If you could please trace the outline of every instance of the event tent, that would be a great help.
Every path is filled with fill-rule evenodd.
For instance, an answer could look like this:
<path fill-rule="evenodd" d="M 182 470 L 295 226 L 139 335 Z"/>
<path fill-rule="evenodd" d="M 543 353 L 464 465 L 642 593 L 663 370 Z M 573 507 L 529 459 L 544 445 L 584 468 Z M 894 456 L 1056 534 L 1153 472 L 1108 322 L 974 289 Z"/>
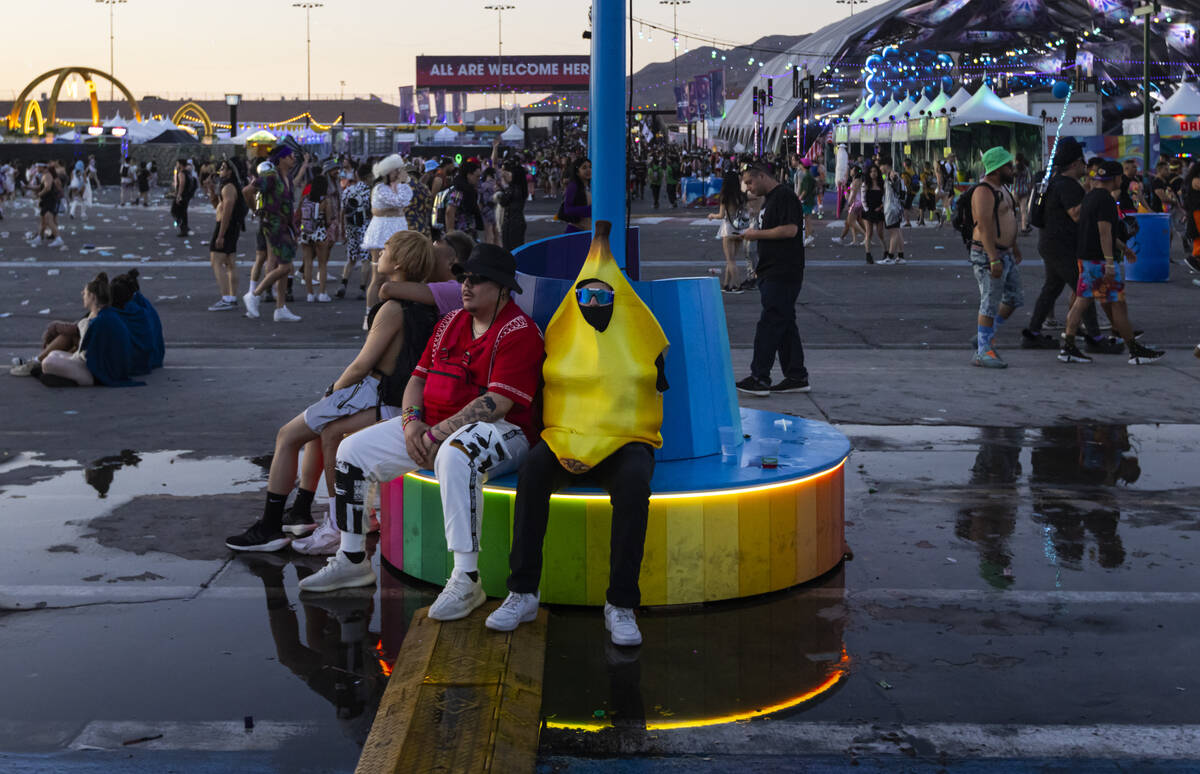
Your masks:
<path fill-rule="evenodd" d="M 508 127 L 501 135 L 502 142 L 514 145 L 519 144 L 523 144 L 525 139 L 525 132 L 514 124 Z"/>
<path fill-rule="evenodd" d="M 961 110 L 961 106 L 970 100 L 973 95 L 964 87 L 955 92 L 946 102 L 945 107 L 948 112 Z"/>
<path fill-rule="evenodd" d="M 444 144 L 450 144 L 456 142 L 458 137 L 458 133 L 448 127 L 444 126 L 436 132 L 431 140 L 435 143 Z"/>
<path fill-rule="evenodd" d="M 950 126 L 956 126 L 976 123 L 999 122 L 1042 126 L 1042 119 L 1024 114 L 1009 106 L 999 99 L 989 86 L 985 83 L 968 99 L 959 106 L 956 113 L 950 118 Z"/>

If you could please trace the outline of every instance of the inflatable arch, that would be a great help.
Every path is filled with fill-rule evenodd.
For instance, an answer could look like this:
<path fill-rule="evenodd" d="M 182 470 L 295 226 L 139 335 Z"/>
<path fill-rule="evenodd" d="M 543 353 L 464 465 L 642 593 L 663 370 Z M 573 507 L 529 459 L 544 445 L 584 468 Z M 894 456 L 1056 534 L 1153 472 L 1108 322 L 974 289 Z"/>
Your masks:
<path fill-rule="evenodd" d="M 29 96 L 38 85 L 51 77 L 55 78 L 48 103 L 49 111 L 46 123 L 53 128 L 57 121 L 57 104 L 64 82 L 73 74 L 78 74 L 86 83 L 90 102 L 92 125 L 101 125 L 100 117 L 94 77 L 100 77 L 109 81 L 122 93 L 131 109 L 134 120 L 141 121 L 141 114 L 136 100 L 124 84 L 111 75 L 95 68 L 78 66 L 71 66 L 48 71 L 36 77 L 24 88 L 13 104 L 8 119 L 9 130 L 17 130 L 22 128 L 22 111 Z"/>

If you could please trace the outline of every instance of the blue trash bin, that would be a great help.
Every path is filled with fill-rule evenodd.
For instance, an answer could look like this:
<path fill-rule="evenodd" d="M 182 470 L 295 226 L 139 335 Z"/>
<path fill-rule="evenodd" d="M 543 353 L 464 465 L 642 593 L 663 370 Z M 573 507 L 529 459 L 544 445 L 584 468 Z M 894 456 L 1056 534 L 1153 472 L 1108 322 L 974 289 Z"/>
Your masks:
<path fill-rule="evenodd" d="M 1129 246 L 1137 256 L 1138 261 L 1126 265 L 1126 280 L 1136 282 L 1165 282 L 1169 280 L 1170 259 L 1170 218 L 1168 214 L 1155 213 L 1133 214 L 1139 225 L 1138 234 L 1129 242 Z"/>

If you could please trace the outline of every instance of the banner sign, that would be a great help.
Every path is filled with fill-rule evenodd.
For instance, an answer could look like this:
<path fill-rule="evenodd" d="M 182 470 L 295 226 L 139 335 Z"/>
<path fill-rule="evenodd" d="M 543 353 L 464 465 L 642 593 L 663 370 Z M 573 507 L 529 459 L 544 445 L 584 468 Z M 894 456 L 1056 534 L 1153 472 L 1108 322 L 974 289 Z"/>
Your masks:
<path fill-rule="evenodd" d="M 590 84 L 590 57 L 586 55 L 534 55 L 530 56 L 416 56 L 416 88 L 454 89 L 468 91 L 493 91 L 498 88 L 510 91 L 587 91 Z"/>
<path fill-rule="evenodd" d="M 439 90 L 434 92 L 434 101 L 435 109 L 433 115 L 433 123 L 447 123 L 446 110 L 446 91 Z"/>
<path fill-rule="evenodd" d="M 418 90 L 416 93 L 416 109 L 417 121 L 422 124 L 426 124 L 430 123 L 430 110 L 429 106 L 430 94 L 428 90 Z"/>
<path fill-rule="evenodd" d="M 725 85 L 724 70 L 714 70 L 709 73 L 709 101 L 708 116 L 711 118 L 720 118 L 724 117 L 725 98 Z"/>
<path fill-rule="evenodd" d="M 687 118 L 688 106 L 688 101 L 686 92 L 684 86 L 674 86 L 674 92 L 677 110 L 675 119 L 679 122 L 685 122 L 689 119 Z"/>
<path fill-rule="evenodd" d="M 399 90 L 400 109 L 399 110 L 399 123 L 404 124 L 412 123 L 415 121 L 414 102 L 414 88 L 411 86 L 401 86 Z"/>
<path fill-rule="evenodd" d="M 1200 116 L 1193 115 L 1158 116 L 1158 128 L 1160 139 L 1192 139 L 1200 136 Z"/>
<path fill-rule="evenodd" d="M 710 76 L 706 74 L 701 76 L 696 76 L 694 80 L 695 86 L 694 90 L 695 92 L 696 114 L 699 119 L 704 120 L 710 117 L 711 97 L 711 83 Z"/>
<path fill-rule="evenodd" d="M 452 110 L 453 116 L 452 121 L 456 124 L 462 124 L 464 121 L 464 117 L 467 101 L 467 94 L 463 92 L 452 92 Z"/>

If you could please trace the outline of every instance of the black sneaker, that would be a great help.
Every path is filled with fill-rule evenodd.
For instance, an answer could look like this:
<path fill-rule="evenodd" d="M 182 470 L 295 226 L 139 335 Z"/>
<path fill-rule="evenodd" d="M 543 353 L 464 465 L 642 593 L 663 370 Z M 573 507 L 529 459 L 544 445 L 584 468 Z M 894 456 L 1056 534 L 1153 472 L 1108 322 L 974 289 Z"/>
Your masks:
<path fill-rule="evenodd" d="M 1085 350 L 1090 353 L 1099 354 L 1119 355 L 1124 352 L 1125 346 L 1123 341 L 1115 337 L 1101 337 L 1097 340 L 1090 337 L 1085 337 Z"/>
<path fill-rule="evenodd" d="M 235 551 L 252 551 L 275 552 L 287 547 L 292 539 L 281 531 L 269 532 L 260 521 L 255 523 L 242 534 L 227 538 L 225 543 L 228 548 Z"/>
<path fill-rule="evenodd" d="M 769 388 L 771 394 L 796 393 L 806 393 L 810 391 L 810 386 L 807 378 L 785 378 L 773 385 Z"/>
<path fill-rule="evenodd" d="M 1190 256 L 1185 256 L 1184 261 L 1188 269 L 1193 273 L 1200 273 L 1200 258 L 1189 255 Z"/>
<path fill-rule="evenodd" d="M 304 537 L 310 534 L 317 526 L 311 514 L 311 508 L 299 509 L 294 505 L 285 511 L 282 521 L 282 531 L 296 537 Z"/>
<path fill-rule="evenodd" d="M 1024 349 L 1053 349 L 1058 348 L 1058 344 L 1053 337 L 1047 335 L 1039 332 L 1035 333 L 1027 329 L 1023 329 L 1020 346 Z"/>
<path fill-rule="evenodd" d="M 1065 341 L 1057 357 L 1058 361 L 1065 363 L 1091 363 L 1092 359 L 1081 352 L 1073 339 Z"/>
<path fill-rule="evenodd" d="M 1134 341 L 1130 346 L 1128 363 L 1132 365 L 1142 365 L 1152 363 L 1164 357 L 1166 353 L 1163 351 L 1152 349 Z"/>
<path fill-rule="evenodd" d="M 759 380 L 752 376 L 750 376 L 736 383 L 735 385 L 738 391 L 750 395 L 758 397 L 765 397 L 770 395 L 771 389 L 769 382 Z"/>
<path fill-rule="evenodd" d="M 865 253 L 865 260 L 867 264 L 874 264 L 874 259 L 872 254 L 869 251 Z"/>
<path fill-rule="evenodd" d="M 345 298 L 346 292 L 346 288 L 343 286 L 336 291 L 335 296 L 336 298 L 341 299 Z"/>

